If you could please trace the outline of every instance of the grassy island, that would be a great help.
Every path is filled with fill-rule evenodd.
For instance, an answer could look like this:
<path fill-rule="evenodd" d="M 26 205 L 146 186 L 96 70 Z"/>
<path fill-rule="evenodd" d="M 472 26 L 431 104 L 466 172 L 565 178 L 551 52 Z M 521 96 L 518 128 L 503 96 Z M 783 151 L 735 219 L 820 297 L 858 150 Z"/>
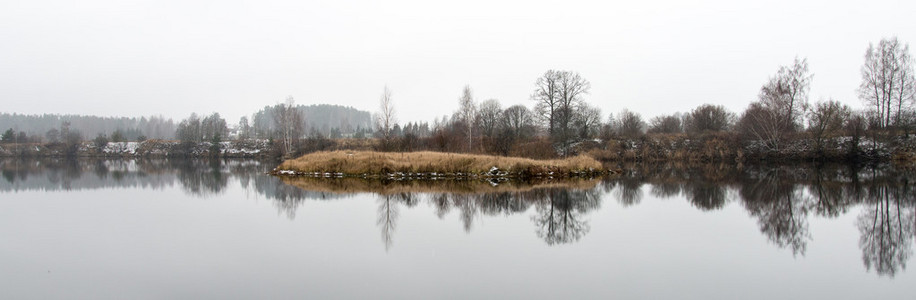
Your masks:
<path fill-rule="evenodd" d="M 360 151 L 334 151 L 332 152 L 316 152 L 283 162 L 270 173 L 276 175 L 297 176 L 332 177 L 438 178 L 489 177 L 523 178 L 552 177 L 560 178 L 598 175 L 606 173 L 600 162 L 588 156 L 578 156 L 564 159 L 548 160 L 539 160 L 524 158 L 435 152 L 411 152 L 403 153 Z"/>

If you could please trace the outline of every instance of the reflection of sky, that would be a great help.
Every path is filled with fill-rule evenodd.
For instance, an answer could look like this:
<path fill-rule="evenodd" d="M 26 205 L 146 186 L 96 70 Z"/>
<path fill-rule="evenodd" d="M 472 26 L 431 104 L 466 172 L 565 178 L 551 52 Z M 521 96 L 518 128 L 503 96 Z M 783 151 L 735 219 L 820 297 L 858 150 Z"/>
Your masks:
<path fill-rule="evenodd" d="M 857 220 L 876 208 L 870 203 L 853 203 L 834 216 L 821 214 L 810 208 L 803 219 L 811 236 L 804 253 L 795 256 L 790 248 L 781 248 L 760 230 L 762 219 L 748 208 L 766 209 L 783 206 L 748 202 L 734 185 L 725 187 L 724 202 L 710 209 L 698 206 L 688 193 L 655 193 L 655 184 L 604 184 L 595 189 L 596 199 L 588 205 L 554 204 L 555 208 L 572 207 L 589 230 L 572 242 L 547 244 L 536 223 L 552 200 L 526 195 L 527 204 L 497 197 L 424 195 L 391 198 L 398 214 L 387 252 L 379 223 L 380 196 L 366 192 L 326 202 L 319 194 L 295 194 L 278 186 L 263 188 L 279 181 L 262 173 L 231 172 L 227 167 L 225 184 L 217 192 L 202 196 L 188 192 L 174 175 L 175 184 L 153 189 L 136 186 L 113 189 L 42 190 L 30 189 L 4 192 L 0 204 L 0 280 L 6 281 L 4 297 L 94 298 L 101 294 L 122 298 L 183 298 L 204 296 L 218 298 L 307 297 L 362 298 L 498 297 L 503 298 L 723 298 L 873 298 L 878 297 L 901 298 L 912 294 L 916 276 L 900 268 L 892 279 L 865 269 Z M 811 191 L 796 185 L 794 206 L 816 207 Z M 620 194 L 639 194 L 638 202 L 621 198 Z M 916 212 L 911 204 L 902 206 L 909 216 Z M 96 176 L 85 172 L 80 178 Z"/>

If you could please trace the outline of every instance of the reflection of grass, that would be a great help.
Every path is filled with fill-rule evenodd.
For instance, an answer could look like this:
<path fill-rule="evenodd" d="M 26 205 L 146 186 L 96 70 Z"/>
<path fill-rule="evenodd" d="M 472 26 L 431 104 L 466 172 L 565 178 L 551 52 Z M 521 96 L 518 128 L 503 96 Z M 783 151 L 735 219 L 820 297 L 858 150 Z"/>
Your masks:
<path fill-rule="evenodd" d="M 359 178 L 282 177 L 281 180 L 285 183 L 308 191 L 325 192 L 342 194 L 347 193 L 363 193 L 368 192 L 382 194 L 415 193 L 487 193 L 510 192 L 522 192 L 542 188 L 557 187 L 583 189 L 593 188 L 600 180 L 595 179 L 587 180 L 583 179 L 575 180 L 570 179 L 564 180 L 531 180 L 527 181 L 515 180 L 507 180 L 495 185 L 486 180 L 386 180 Z"/>
<path fill-rule="evenodd" d="M 292 171 L 299 173 L 341 173 L 345 175 L 371 176 L 376 175 L 388 176 L 394 174 L 399 177 L 420 174 L 449 177 L 463 177 L 471 175 L 497 175 L 503 177 L 566 177 L 581 174 L 593 174 L 602 173 L 602 167 L 599 162 L 589 156 L 580 156 L 559 160 L 538 160 L 523 158 L 432 152 L 389 153 L 365 151 L 335 151 L 333 152 L 317 152 L 284 162 L 276 169 Z M 493 171 L 494 166 L 499 171 Z"/>

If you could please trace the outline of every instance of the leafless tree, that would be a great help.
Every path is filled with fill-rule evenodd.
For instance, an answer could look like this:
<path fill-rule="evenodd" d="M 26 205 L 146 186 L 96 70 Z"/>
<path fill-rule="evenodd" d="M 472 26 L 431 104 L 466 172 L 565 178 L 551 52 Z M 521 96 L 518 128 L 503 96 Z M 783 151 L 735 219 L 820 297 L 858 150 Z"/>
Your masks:
<path fill-rule="evenodd" d="M 786 135 L 801 128 L 804 114 L 808 107 L 807 94 L 812 77 L 809 73 L 807 60 L 796 58 L 792 66 L 788 67 L 784 66 L 780 67 L 776 75 L 769 80 L 761 89 L 759 96 L 759 101 L 751 104 L 742 117 L 740 121 L 743 131 L 760 141 L 770 150 L 778 151 Z"/>
<path fill-rule="evenodd" d="M 552 137 L 555 143 L 559 145 L 565 155 L 565 151 L 568 146 L 576 137 L 576 129 L 574 125 L 575 121 L 590 107 L 585 104 L 582 97 L 590 91 L 590 83 L 577 73 L 566 71 L 560 71 L 558 79 L 558 87 L 559 105 L 554 117 L 554 128 L 552 133 Z"/>
<path fill-rule="evenodd" d="M 743 135 L 749 137 L 758 141 L 769 150 L 778 150 L 784 133 L 780 124 L 782 124 L 780 116 L 775 110 L 767 108 L 759 102 L 752 102 L 743 114 L 738 123 L 739 132 Z"/>
<path fill-rule="evenodd" d="M 249 123 L 248 118 L 247 116 L 242 116 L 239 121 L 238 126 L 238 139 L 241 140 L 246 140 L 250 138 L 251 136 L 251 127 Z"/>
<path fill-rule="evenodd" d="M 608 115 L 607 122 L 601 125 L 599 132 L 599 136 L 601 140 L 608 141 L 614 139 L 616 136 L 616 128 L 615 130 L 616 122 L 613 113 Z"/>
<path fill-rule="evenodd" d="M 584 95 L 589 93 L 591 85 L 588 81 L 581 77 L 578 73 L 567 71 L 548 70 L 544 75 L 536 80 L 534 94 L 530 97 L 536 102 L 535 109 L 544 121 L 549 135 L 554 136 L 558 134 L 564 134 L 557 131 L 569 130 L 575 118 L 575 114 Z"/>
<path fill-rule="evenodd" d="M 860 99 L 868 105 L 872 106 L 880 118 L 877 125 L 882 128 L 899 124 L 907 111 L 912 110 L 913 103 L 916 99 L 916 76 L 914 76 L 913 59 L 910 55 L 908 45 L 902 44 L 895 37 L 890 39 L 882 39 L 876 47 L 871 43 L 865 54 L 865 63 L 861 69 L 862 81 L 858 90 Z"/>
<path fill-rule="evenodd" d="M 705 104 L 698 107 L 689 113 L 686 119 L 685 126 L 687 131 L 693 133 L 724 131 L 728 129 L 733 118 L 732 114 L 727 111 L 724 106 L 718 105 Z"/>
<path fill-rule="evenodd" d="M 657 116 L 652 119 L 649 126 L 648 132 L 653 133 L 679 133 L 683 132 L 682 119 L 676 114 L 672 115 L 667 115 Z"/>
<path fill-rule="evenodd" d="M 218 142 L 220 141 L 228 135 L 228 129 L 226 121 L 218 113 L 214 113 L 209 116 L 205 117 L 201 122 L 201 127 L 200 127 L 202 139 L 207 141 Z"/>
<path fill-rule="evenodd" d="M 380 98 L 380 112 L 377 114 L 376 125 L 380 133 L 383 140 L 383 148 L 387 148 L 390 144 L 392 137 L 393 137 L 392 130 L 396 123 L 396 114 L 392 98 L 392 92 L 386 85 Z"/>
<path fill-rule="evenodd" d="M 775 77 L 772 77 L 761 89 L 759 97 L 761 103 L 767 108 L 775 111 L 780 117 L 782 124 L 778 125 L 787 131 L 797 130 L 801 125 L 801 121 L 808 106 L 807 95 L 813 75 L 810 74 L 808 64 L 806 59 L 800 59 L 796 58 L 792 66 L 787 67 L 785 66 L 780 67 Z"/>
<path fill-rule="evenodd" d="M 574 124 L 576 129 L 578 130 L 578 135 L 580 139 L 588 139 L 597 136 L 600 130 L 601 122 L 601 109 L 583 102 L 578 108 L 578 112 L 575 116 Z"/>
<path fill-rule="evenodd" d="M 481 103 L 477 117 L 477 122 L 480 135 L 489 138 L 494 136 L 499 126 L 503 111 L 498 100 L 494 99 L 490 99 Z"/>
<path fill-rule="evenodd" d="M 459 99 L 459 108 L 458 115 L 459 121 L 463 122 L 466 127 L 465 129 L 468 141 L 467 151 L 471 153 L 473 146 L 473 135 L 477 113 L 477 106 L 473 99 L 472 91 L 469 85 L 466 85 L 463 90 L 462 95 Z"/>
<path fill-rule="evenodd" d="M 615 126 L 619 135 L 628 138 L 635 138 L 643 134 L 646 126 L 640 115 L 634 112 L 624 109 L 618 113 Z"/>
<path fill-rule="evenodd" d="M 843 128 L 847 119 L 849 118 L 851 111 L 849 107 L 834 100 L 829 100 L 825 102 L 818 102 L 809 114 L 809 125 L 808 130 L 815 142 L 816 147 L 818 151 L 823 150 L 824 144 L 826 139 L 839 133 Z"/>
<path fill-rule="evenodd" d="M 196 143 L 202 141 L 201 126 L 200 118 L 196 113 L 192 113 L 189 117 L 181 121 L 178 126 L 176 130 L 176 137 L 184 143 Z"/>
<path fill-rule="evenodd" d="M 559 91 L 560 71 L 552 70 L 548 70 L 545 74 L 538 78 L 535 83 L 535 91 L 530 98 L 536 102 L 535 110 L 541 118 L 545 121 L 548 134 L 552 136 L 555 126 L 555 118 L 557 113 L 561 106 L 560 103 Z"/>
<path fill-rule="evenodd" d="M 567 148 L 582 132 L 575 126 L 580 114 L 584 112 L 584 107 L 582 97 L 590 92 L 590 83 L 577 73 L 569 71 L 563 71 L 549 70 L 541 77 L 536 80 L 534 92 L 531 97 L 536 102 L 535 109 L 547 128 L 547 132 L 560 152 L 565 155 Z"/>
<path fill-rule="evenodd" d="M 503 126 L 511 132 L 513 138 L 518 139 L 524 139 L 534 135 L 534 120 L 532 114 L 528 108 L 522 105 L 514 105 L 505 110 L 502 115 Z"/>
<path fill-rule="evenodd" d="M 292 96 L 288 96 L 284 103 L 280 103 L 276 104 L 273 110 L 273 121 L 282 145 L 283 155 L 292 155 L 296 149 L 299 139 L 302 135 L 303 131 L 303 119 L 301 114 L 295 104 L 295 100 Z"/>

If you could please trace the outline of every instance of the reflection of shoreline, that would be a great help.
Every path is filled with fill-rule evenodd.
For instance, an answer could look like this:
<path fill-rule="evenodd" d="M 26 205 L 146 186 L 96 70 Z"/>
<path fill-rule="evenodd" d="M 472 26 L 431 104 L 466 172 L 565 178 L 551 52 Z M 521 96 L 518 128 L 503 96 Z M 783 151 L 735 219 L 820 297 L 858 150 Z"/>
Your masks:
<path fill-rule="evenodd" d="M 266 175 L 273 163 L 250 160 L 186 160 L 27 159 L 23 160 L 0 160 L 0 194 L 23 191 L 64 191 L 125 188 L 132 189 L 159 189 L 177 187 L 195 197 L 210 197 L 237 185 L 270 201 L 280 214 L 293 220 L 303 204 L 312 201 L 328 201 L 349 197 L 355 193 L 374 193 L 380 200 L 378 222 L 387 247 L 392 247 L 399 213 L 424 203 L 440 218 L 452 212 L 456 212 L 465 230 L 470 232 L 479 218 L 531 213 L 536 235 L 550 245 L 575 243 L 589 232 L 587 214 L 599 208 L 603 200 L 616 201 L 622 206 L 638 206 L 646 196 L 683 199 L 700 211 L 709 212 L 720 210 L 730 203 L 738 204 L 757 222 L 759 232 L 769 243 L 804 257 L 808 244 L 815 240 L 808 225 L 811 217 L 834 218 L 853 212 L 858 214 L 859 245 L 865 270 L 889 277 L 902 273 L 912 255 L 913 240 L 916 235 L 916 188 L 908 178 L 915 178 L 914 171 L 880 167 L 865 168 L 840 165 L 816 166 L 758 166 L 740 167 L 712 164 L 686 168 L 645 164 L 623 167 L 627 171 L 616 177 L 593 180 L 522 182 L 493 182 L 478 180 L 411 181 L 319 178 L 283 179 Z"/>
<path fill-rule="evenodd" d="M 467 179 L 458 180 L 454 179 L 432 180 L 386 180 L 359 178 L 326 178 L 304 177 L 280 177 L 285 184 L 311 191 L 343 194 L 362 193 L 390 194 L 413 193 L 488 193 L 521 192 L 544 188 L 569 188 L 586 189 L 593 188 L 599 183 L 599 179 L 572 179 L 552 180 L 542 179 L 522 181 L 518 180 L 503 180 Z"/>
<path fill-rule="evenodd" d="M 251 160 L 226 160 L 152 159 L 58 159 L 50 159 L 0 160 L 0 192 L 37 191 L 63 191 L 126 188 L 143 188 L 160 189 L 174 186 L 178 183 L 188 193 L 200 195 L 218 193 L 226 187 L 228 178 L 236 175 L 243 176 L 259 171 L 261 164 Z"/>
<path fill-rule="evenodd" d="M 559 186 L 546 187 L 541 186 L 500 192 L 461 192 L 457 193 L 441 192 L 413 193 L 409 192 L 395 193 L 376 193 L 379 204 L 377 219 L 377 224 L 381 231 L 382 240 L 386 250 L 392 247 L 398 219 L 402 208 L 411 208 L 426 202 L 440 219 L 453 211 L 457 213 L 465 231 L 470 232 L 476 220 L 483 216 L 495 217 L 496 216 L 526 213 L 531 207 L 535 207 L 535 214 L 531 217 L 536 229 L 536 235 L 545 241 L 547 245 L 555 245 L 575 243 L 589 232 L 590 226 L 584 215 L 599 208 L 602 199 L 600 189 L 594 186 L 590 188 L 563 187 Z"/>

